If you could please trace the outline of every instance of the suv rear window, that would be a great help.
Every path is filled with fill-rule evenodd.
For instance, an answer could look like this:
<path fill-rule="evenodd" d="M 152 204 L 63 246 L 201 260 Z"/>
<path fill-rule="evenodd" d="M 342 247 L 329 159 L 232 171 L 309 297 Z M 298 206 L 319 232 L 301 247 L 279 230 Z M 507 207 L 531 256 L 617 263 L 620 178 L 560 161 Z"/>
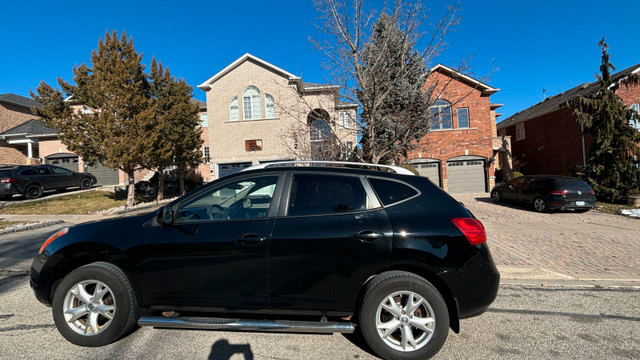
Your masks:
<path fill-rule="evenodd" d="M 11 171 L 5 170 L 4 171 L 0 171 L 0 178 L 6 178 L 11 177 Z"/>
<path fill-rule="evenodd" d="M 386 180 L 377 178 L 368 178 L 383 205 L 387 206 L 399 202 L 417 195 L 418 193 L 415 189 L 405 184 L 395 181 Z"/>
<path fill-rule="evenodd" d="M 555 189 L 570 190 L 584 190 L 588 191 L 591 190 L 590 186 L 586 182 L 579 180 L 560 180 L 555 183 L 554 186 Z"/>
<path fill-rule="evenodd" d="M 293 180 L 289 202 L 288 213 L 289 216 L 316 215 L 339 213 L 362 210 L 366 210 L 366 193 L 359 178 L 357 177 L 308 174 L 295 174 Z"/>

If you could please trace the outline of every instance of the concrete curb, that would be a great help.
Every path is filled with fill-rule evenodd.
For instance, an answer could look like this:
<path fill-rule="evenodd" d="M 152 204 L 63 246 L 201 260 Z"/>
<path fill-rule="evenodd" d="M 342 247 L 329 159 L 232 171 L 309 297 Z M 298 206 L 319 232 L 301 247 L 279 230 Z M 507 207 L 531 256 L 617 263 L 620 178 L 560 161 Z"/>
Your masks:
<path fill-rule="evenodd" d="M 11 227 L 0 231 L 0 235 L 9 234 L 19 232 L 32 230 L 51 226 L 61 224 L 66 222 L 63 220 L 52 220 L 54 221 L 49 221 L 31 224 L 25 226 L 21 226 Z"/>

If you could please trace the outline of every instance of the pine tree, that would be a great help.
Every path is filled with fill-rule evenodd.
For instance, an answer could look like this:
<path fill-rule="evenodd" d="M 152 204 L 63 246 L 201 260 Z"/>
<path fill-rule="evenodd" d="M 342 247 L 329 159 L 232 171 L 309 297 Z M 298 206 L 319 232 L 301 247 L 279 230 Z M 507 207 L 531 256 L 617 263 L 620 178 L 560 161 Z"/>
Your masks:
<path fill-rule="evenodd" d="M 153 150 L 153 137 L 148 135 L 153 132 L 155 117 L 153 100 L 149 95 L 150 90 L 144 68 L 141 63 L 142 55 L 137 53 L 130 38 L 123 32 L 119 40 L 118 35 L 114 30 L 113 34 L 106 33 L 104 40 L 100 39 L 97 50 L 92 51 L 90 67 L 84 64 L 73 68 L 75 85 L 58 78 L 59 84 L 65 94 L 72 95 L 74 102 L 79 103 L 90 109 L 89 114 L 82 111 L 73 112 L 62 100 L 63 94 L 43 82 L 37 90 L 38 95 L 31 95 L 45 106 L 41 111 L 36 111 L 46 124 L 60 131 L 59 138 L 70 150 L 82 157 L 85 162 L 90 163 L 98 162 L 112 169 L 120 169 L 128 175 L 128 192 L 126 206 L 134 206 L 134 172 L 144 167 L 145 162 Z"/>
<path fill-rule="evenodd" d="M 640 139 L 639 132 L 629 125 L 629 121 L 633 113 L 614 92 L 620 86 L 636 85 L 640 83 L 638 76 L 633 74 L 620 83 L 613 83 L 609 70 L 615 71 L 615 67 L 609 62 L 608 48 L 604 38 L 597 44 L 601 47 L 602 52 L 599 81 L 600 89 L 595 97 L 589 98 L 580 96 L 568 101 L 567 105 L 575 107 L 574 115 L 578 121 L 593 138 L 593 143 L 590 147 L 586 166 L 584 172 L 587 180 L 595 191 L 598 198 L 605 201 L 619 202 L 625 199 L 628 191 L 637 186 L 637 182 L 640 177 L 640 169 L 635 161 L 640 154 L 638 146 Z"/>
<path fill-rule="evenodd" d="M 173 164 L 178 168 L 180 183 L 180 192 L 184 193 L 184 180 L 187 168 L 198 166 L 202 161 L 202 155 L 199 150 L 202 145 L 201 135 L 202 131 L 199 127 L 198 109 L 196 105 L 189 103 L 192 96 L 192 88 L 183 79 L 177 80 L 171 75 L 169 69 L 164 67 L 153 58 L 149 76 L 151 83 L 151 93 L 155 100 L 156 128 L 153 141 L 154 145 L 154 154 L 150 156 L 150 166 L 157 169 L 160 174 L 158 201 L 163 198 L 163 178 L 162 173 L 164 169 Z"/>

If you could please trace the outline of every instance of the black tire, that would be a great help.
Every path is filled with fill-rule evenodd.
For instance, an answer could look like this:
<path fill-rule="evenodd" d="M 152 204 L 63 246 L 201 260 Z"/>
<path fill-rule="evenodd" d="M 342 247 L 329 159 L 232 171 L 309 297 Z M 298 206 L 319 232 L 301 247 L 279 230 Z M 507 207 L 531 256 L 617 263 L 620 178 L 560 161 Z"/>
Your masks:
<path fill-rule="evenodd" d="M 80 183 L 80 189 L 84 190 L 87 189 L 91 188 L 93 184 L 90 178 L 83 178 Z"/>
<path fill-rule="evenodd" d="M 52 310 L 54 321 L 58 330 L 64 338 L 76 345 L 92 347 L 110 344 L 129 332 L 134 326 L 138 316 L 138 307 L 133 289 L 125 274 L 117 267 L 112 264 L 104 262 L 96 262 L 76 269 L 67 275 L 56 288 L 52 304 Z M 65 309 L 72 309 L 77 310 L 78 315 L 75 320 L 71 312 L 65 313 Z M 97 292 L 101 295 L 99 299 L 93 299 Z"/>
<path fill-rule="evenodd" d="M 501 202 L 502 200 L 501 193 L 497 190 L 493 190 L 491 193 L 491 199 L 495 202 Z"/>
<path fill-rule="evenodd" d="M 540 197 L 535 197 L 532 203 L 534 209 L 538 212 L 544 213 L 549 211 L 549 208 L 547 202 L 544 198 Z"/>
<path fill-rule="evenodd" d="M 25 194 L 24 194 L 27 199 L 35 199 L 41 197 L 43 193 L 43 190 L 41 186 L 37 184 L 30 184 L 25 190 Z"/>
<path fill-rule="evenodd" d="M 377 355 L 384 359 L 427 359 L 433 357 L 441 348 L 447 339 L 449 324 L 449 313 L 445 302 L 438 290 L 430 283 L 424 279 L 412 273 L 396 271 L 381 274 L 375 278 L 368 284 L 359 313 L 359 323 L 362 334 L 367 343 Z M 410 331 L 415 344 L 411 345 L 408 339 L 403 345 L 403 329 Z M 411 310 L 408 298 L 419 299 L 417 305 Z M 378 329 L 378 324 L 389 324 L 391 329 Z M 392 304 L 396 306 L 397 314 L 393 314 L 392 310 L 387 310 Z M 423 330 L 415 325 L 421 323 L 427 331 Z M 395 299 L 395 304 L 391 303 L 390 299 Z"/>

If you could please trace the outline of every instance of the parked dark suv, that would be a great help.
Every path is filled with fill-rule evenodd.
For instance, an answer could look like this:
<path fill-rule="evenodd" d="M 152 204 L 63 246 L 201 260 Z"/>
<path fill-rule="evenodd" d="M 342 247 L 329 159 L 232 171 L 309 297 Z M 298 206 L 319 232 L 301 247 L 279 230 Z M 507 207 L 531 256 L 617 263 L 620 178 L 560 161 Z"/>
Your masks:
<path fill-rule="evenodd" d="M 73 171 L 60 167 L 52 165 L 42 165 L 38 166 L 10 166 L 0 167 L 0 199 L 6 200 L 15 194 L 22 194 L 29 199 L 37 198 L 43 195 L 43 191 L 52 190 L 62 190 L 71 187 L 78 187 L 81 189 L 88 189 L 97 182 L 96 177 L 89 173 L 81 173 Z"/>
<path fill-rule="evenodd" d="M 587 211 L 595 207 L 596 200 L 594 190 L 584 181 L 578 178 L 552 175 L 531 175 L 516 178 L 508 182 L 498 184 L 491 190 L 491 197 L 495 202 L 506 201 L 510 201 L 519 202 L 531 205 L 537 212 L 544 212 L 552 210 L 564 210 L 571 209 L 580 212 Z"/>
<path fill-rule="evenodd" d="M 51 307 L 58 331 L 72 343 L 85 346 L 101 346 L 119 339 L 135 325 L 175 328 L 325 333 L 354 331 L 357 325 L 371 348 L 382 358 L 424 359 L 435 355 L 445 342 L 449 328 L 459 332 L 459 320 L 482 314 L 495 300 L 500 278 L 487 246 L 484 227 L 468 210 L 424 177 L 409 175 L 401 168 L 384 168 L 395 172 L 336 167 L 300 166 L 269 164 L 265 168 L 243 171 L 203 186 L 152 213 L 78 225 L 58 231 L 43 244 L 31 267 L 31 285 L 38 300 Z"/>

